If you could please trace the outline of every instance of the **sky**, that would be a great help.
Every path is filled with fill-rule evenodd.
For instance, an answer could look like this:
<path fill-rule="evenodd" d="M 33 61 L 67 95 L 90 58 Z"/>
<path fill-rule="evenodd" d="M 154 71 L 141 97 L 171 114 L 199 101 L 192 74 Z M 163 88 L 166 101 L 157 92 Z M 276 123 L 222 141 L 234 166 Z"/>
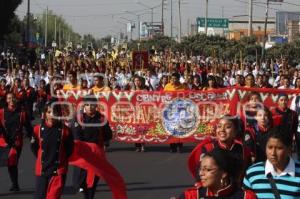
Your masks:
<path fill-rule="evenodd" d="M 109 35 L 116 35 L 120 32 L 125 32 L 127 20 L 137 21 L 137 15 L 140 15 L 140 21 L 147 22 L 151 22 L 151 11 L 150 7 L 157 7 L 153 9 L 154 22 L 160 22 L 162 10 L 161 8 L 162 0 L 75 0 L 31 0 L 31 12 L 36 16 L 41 15 L 46 8 L 61 16 L 72 26 L 74 31 L 80 34 L 91 34 L 97 38 L 100 38 Z M 248 15 L 248 10 L 249 0 L 209 0 L 208 15 L 210 17 L 235 19 L 239 19 L 239 15 Z M 190 24 L 196 24 L 196 17 L 205 17 L 205 4 L 206 0 L 181 0 L 181 6 L 182 35 L 188 34 Z M 179 27 L 179 7 L 178 1 L 180 0 L 165 0 L 164 18 L 165 26 L 165 34 L 170 36 L 171 24 L 171 1 L 173 6 L 173 36 L 177 35 Z M 269 17 L 275 17 L 276 11 L 300 11 L 300 0 L 284 0 L 284 3 L 271 3 L 269 13 Z M 264 19 L 266 7 L 266 0 L 254 0 L 253 15 L 254 19 Z M 23 0 L 23 3 L 16 9 L 16 14 L 22 18 L 27 13 L 27 0 Z M 133 29 L 133 38 L 137 38 L 137 29 Z"/>

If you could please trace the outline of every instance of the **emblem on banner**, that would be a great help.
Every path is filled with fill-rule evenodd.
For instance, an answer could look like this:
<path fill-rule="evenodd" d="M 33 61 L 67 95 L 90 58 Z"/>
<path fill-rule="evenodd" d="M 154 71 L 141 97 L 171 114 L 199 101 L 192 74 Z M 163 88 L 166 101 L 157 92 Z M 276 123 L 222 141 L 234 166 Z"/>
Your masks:
<path fill-rule="evenodd" d="M 199 110 L 195 103 L 193 101 L 185 99 L 176 99 L 169 104 L 165 107 L 162 113 L 162 123 L 165 130 L 170 134 L 175 137 L 183 138 L 191 135 L 196 131 L 199 124 Z"/>

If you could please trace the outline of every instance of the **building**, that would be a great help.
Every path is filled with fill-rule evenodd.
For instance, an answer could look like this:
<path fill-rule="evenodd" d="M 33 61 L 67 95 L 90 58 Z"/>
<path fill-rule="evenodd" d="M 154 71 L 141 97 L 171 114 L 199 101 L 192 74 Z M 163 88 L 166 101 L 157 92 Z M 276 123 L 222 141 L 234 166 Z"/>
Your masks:
<path fill-rule="evenodd" d="M 249 23 L 247 18 L 243 19 L 239 19 L 237 20 L 232 18 L 229 22 L 229 33 L 227 34 L 227 38 L 230 39 L 239 40 L 244 36 L 248 36 Z M 265 20 L 263 19 L 256 19 L 258 20 L 253 20 L 252 24 L 253 36 L 255 36 L 257 40 L 257 42 L 262 43 L 264 39 L 264 32 Z M 274 18 L 269 18 L 267 25 L 267 35 L 274 34 L 275 32 L 275 22 Z"/>
<path fill-rule="evenodd" d="M 297 21 L 300 22 L 300 12 L 295 12 L 279 11 L 280 12 L 276 12 L 276 34 L 279 35 L 289 35 L 288 24 L 290 21 L 294 21 L 295 24 Z"/>
<path fill-rule="evenodd" d="M 288 24 L 287 28 L 288 32 L 289 43 L 290 42 L 291 42 L 295 40 L 295 38 L 299 36 L 300 32 L 300 21 L 289 21 Z"/>

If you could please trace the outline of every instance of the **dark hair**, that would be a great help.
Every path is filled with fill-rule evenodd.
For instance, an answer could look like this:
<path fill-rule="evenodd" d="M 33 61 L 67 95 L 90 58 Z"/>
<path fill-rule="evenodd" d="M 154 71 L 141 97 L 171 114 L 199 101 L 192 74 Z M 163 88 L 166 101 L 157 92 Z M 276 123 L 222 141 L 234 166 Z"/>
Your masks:
<path fill-rule="evenodd" d="M 219 148 L 214 148 L 213 150 L 205 154 L 204 157 L 209 157 L 213 158 L 220 170 L 224 171 L 224 172 L 228 173 L 230 179 L 232 183 L 236 183 L 239 175 L 239 171 L 240 161 L 238 161 L 238 159 L 232 155 L 230 151 Z"/>
<path fill-rule="evenodd" d="M 266 112 L 269 122 L 269 127 L 272 127 L 273 125 L 273 120 L 272 113 L 266 106 L 262 106 L 261 108 L 261 106 L 257 106 L 256 108 L 256 112 L 255 115 L 257 115 L 258 111 L 263 110 L 265 112 Z"/>
<path fill-rule="evenodd" d="M 242 121 L 238 116 L 234 116 L 229 114 L 227 114 L 222 117 L 221 117 L 219 121 L 223 119 L 227 120 L 231 122 L 232 122 L 236 129 L 236 136 L 237 138 L 241 138 L 243 137 L 244 129 L 244 125 Z"/>
<path fill-rule="evenodd" d="M 173 77 L 177 77 L 175 78 L 180 79 L 180 74 L 175 72 L 174 74 L 173 72 L 171 76 Z"/>
<path fill-rule="evenodd" d="M 277 126 L 271 129 L 268 134 L 267 140 L 266 144 L 269 140 L 269 139 L 274 138 L 280 140 L 286 147 L 290 148 L 292 145 L 292 136 L 289 136 L 289 128 L 286 128 L 286 126 L 280 126 L 282 125 L 278 126 Z"/>
<path fill-rule="evenodd" d="M 53 98 L 54 99 L 52 99 L 47 102 L 46 103 L 43 110 L 43 122 L 46 118 L 45 119 L 46 114 L 47 110 L 48 112 L 48 108 L 52 108 L 53 110 L 53 115 L 56 117 L 61 117 L 62 115 L 62 108 L 60 104 L 53 104 L 58 101 L 57 100 Z"/>
<path fill-rule="evenodd" d="M 249 102 L 252 96 L 258 96 L 259 100 L 262 101 L 260 94 L 257 92 L 253 91 L 247 94 L 246 95 L 245 100 L 246 98 L 246 102 Z"/>

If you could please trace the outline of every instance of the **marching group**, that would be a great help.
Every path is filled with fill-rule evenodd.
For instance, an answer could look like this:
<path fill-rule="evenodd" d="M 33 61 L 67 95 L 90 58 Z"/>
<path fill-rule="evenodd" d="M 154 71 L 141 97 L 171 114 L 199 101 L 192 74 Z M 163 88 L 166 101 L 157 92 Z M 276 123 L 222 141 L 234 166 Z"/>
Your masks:
<path fill-rule="evenodd" d="M 289 65 L 285 59 L 279 59 L 272 63 L 266 63 L 262 66 L 248 63 L 242 66 L 234 63 L 223 63 L 221 69 L 213 66 L 209 61 L 205 61 L 201 58 L 193 62 L 175 62 L 168 65 L 151 60 L 148 68 L 141 68 L 133 70 L 131 66 L 117 63 L 106 63 L 95 60 L 76 58 L 66 61 L 64 57 L 58 57 L 53 63 L 41 62 L 35 66 L 23 65 L 11 65 L 0 81 L 0 146 L 7 149 L 8 158 L 7 162 L 8 170 L 12 183 L 11 191 L 19 191 L 18 178 L 18 161 L 21 154 L 23 142 L 23 127 L 26 127 L 26 136 L 30 138 L 32 151 L 37 158 L 36 163 L 36 185 L 35 198 L 60 198 L 66 177 L 69 157 L 72 156 L 76 140 L 96 144 L 102 152 L 112 137 L 112 133 L 108 123 L 104 126 L 90 127 L 84 127 L 81 123 L 101 123 L 105 118 L 98 110 L 92 98 L 87 99 L 80 116 L 69 120 L 60 120 L 64 112 L 60 106 L 52 106 L 55 101 L 53 94 L 61 90 L 84 90 L 89 93 L 117 90 L 181 91 L 186 90 L 212 90 L 225 87 L 300 89 L 300 70 Z M 248 96 L 246 109 L 239 117 L 227 115 L 219 119 L 215 127 L 215 137 L 203 139 L 191 153 L 188 161 L 190 170 L 196 181 L 195 186 L 185 191 L 179 198 L 184 199 L 215 198 L 300 198 L 300 164 L 296 160 L 300 155 L 300 128 L 298 122 L 300 111 L 300 98 L 296 97 L 289 108 L 288 103 L 288 97 L 284 92 L 280 93 L 277 100 L 278 104 L 277 108 L 270 110 L 262 104 L 259 93 L 251 92 Z M 93 198 L 99 177 L 95 175 L 91 176 L 87 169 L 79 168 L 74 172 L 76 188 L 83 190 L 85 198 Z M 171 152 L 182 151 L 182 143 L 171 143 L 170 148 Z M 42 116 L 40 123 L 33 128 L 31 122 L 37 114 Z M 145 151 L 145 143 L 136 143 L 136 150 L 140 152 Z M 296 151 L 297 158 L 292 157 L 292 151 Z M 66 80 L 68 84 L 61 83 Z"/>

